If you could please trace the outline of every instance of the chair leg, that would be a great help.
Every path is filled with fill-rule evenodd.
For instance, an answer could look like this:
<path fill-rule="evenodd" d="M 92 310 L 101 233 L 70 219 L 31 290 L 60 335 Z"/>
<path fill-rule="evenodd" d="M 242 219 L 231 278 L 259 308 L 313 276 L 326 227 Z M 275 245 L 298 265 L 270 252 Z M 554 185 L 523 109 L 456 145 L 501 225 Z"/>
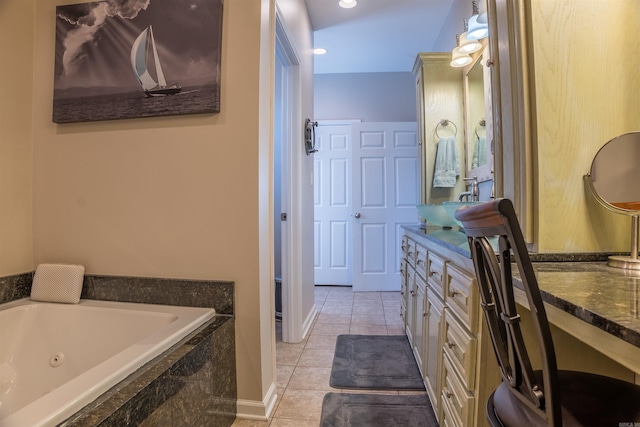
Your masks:
<path fill-rule="evenodd" d="M 494 397 L 493 392 L 489 397 L 487 402 L 486 409 L 486 416 L 489 423 L 492 427 L 504 427 L 502 423 L 500 421 L 495 413 L 494 405 L 493 400 Z"/>

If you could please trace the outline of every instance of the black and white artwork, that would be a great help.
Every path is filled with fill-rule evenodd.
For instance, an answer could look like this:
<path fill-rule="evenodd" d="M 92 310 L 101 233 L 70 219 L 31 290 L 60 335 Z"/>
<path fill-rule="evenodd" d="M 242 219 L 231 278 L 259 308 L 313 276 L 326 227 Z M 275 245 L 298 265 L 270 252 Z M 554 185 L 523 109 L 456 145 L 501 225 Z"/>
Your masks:
<path fill-rule="evenodd" d="M 56 38 L 53 116 L 54 123 L 64 123 L 203 113 L 218 113 L 220 109 L 220 71 L 223 0 L 108 0 L 104 1 L 60 6 L 56 8 Z"/>

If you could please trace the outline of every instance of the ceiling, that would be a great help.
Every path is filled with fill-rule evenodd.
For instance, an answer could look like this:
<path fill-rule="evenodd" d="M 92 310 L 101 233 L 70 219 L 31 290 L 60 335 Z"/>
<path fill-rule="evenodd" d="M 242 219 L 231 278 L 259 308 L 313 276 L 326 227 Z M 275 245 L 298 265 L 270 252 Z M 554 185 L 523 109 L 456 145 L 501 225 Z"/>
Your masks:
<path fill-rule="evenodd" d="M 433 47 L 451 8 L 453 0 L 359 0 L 356 8 L 344 9 L 338 6 L 338 0 L 305 0 L 314 31 L 314 47 L 327 49 L 327 54 L 315 56 L 314 72 L 318 74 L 331 73 L 390 72 L 410 72 L 418 52 L 433 51 Z"/>

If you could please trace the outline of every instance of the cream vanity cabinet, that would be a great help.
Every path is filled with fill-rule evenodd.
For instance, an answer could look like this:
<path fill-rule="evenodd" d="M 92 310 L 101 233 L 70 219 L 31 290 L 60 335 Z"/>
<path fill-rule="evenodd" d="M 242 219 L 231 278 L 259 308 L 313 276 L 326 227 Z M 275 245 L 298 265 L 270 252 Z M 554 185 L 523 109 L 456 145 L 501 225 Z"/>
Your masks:
<path fill-rule="evenodd" d="M 480 366 L 480 342 L 482 322 L 478 292 L 471 261 L 469 257 L 425 237 L 423 232 L 405 230 L 402 243 L 403 303 L 405 329 L 424 379 L 425 386 L 441 426 L 454 426 L 463 427 L 487 425 L 484 413 L 484 406 L 488 395 L 499 382 L 493 360 L 488 357 L 488 369 Z M 493 352 L 489 341 L 483 350 Z"/>
<path fill-rule="evenodd" d="M 454 196 L 465 190 L 464 180 L 459 179 L 454 187 L 448 188 L 433 188 L 432 179 L 435 169 L 435 160 L 437 152 L 437 135 L 442 137 L 451 136 L 455 137 L 462 164 L 464 165 L 465 139 L 463 88 L 463 75 L 461 69 L 450 67 L 451 53 L 428 52 L 418 54 L 413 69 L 416 83 L 419 141 L 420 199 L 422 203 L 440 203 L 444 201 L 454 200 Z"/>

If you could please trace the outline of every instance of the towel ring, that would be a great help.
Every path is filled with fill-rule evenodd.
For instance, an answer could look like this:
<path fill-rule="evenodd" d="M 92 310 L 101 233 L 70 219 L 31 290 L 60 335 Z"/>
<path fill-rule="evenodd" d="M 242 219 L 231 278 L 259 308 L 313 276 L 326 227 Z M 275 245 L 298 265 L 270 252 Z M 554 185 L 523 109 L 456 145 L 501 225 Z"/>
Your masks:
<path fill-rule="evenodd" d="M 447 119 L 442 119 L 435 128 L 434 133 L 436 138 L 436 142 L 441 138 L 438 134 L 438 127 L 446 127 L 450 125 L 452 125 L 454 129 L 454 136 L 458 135 L 457 134 L 457 127 L 454 122 L 451 121 Z"/>
<path fill-rule="evenodd" d="M 474 132 L 477 138 L 479 138 L 478 129 L 481 128 L 485 128 L 486 131 L 486 122 L 484 118 L 482 119 L 480 119 L 474 130 Z"/>

